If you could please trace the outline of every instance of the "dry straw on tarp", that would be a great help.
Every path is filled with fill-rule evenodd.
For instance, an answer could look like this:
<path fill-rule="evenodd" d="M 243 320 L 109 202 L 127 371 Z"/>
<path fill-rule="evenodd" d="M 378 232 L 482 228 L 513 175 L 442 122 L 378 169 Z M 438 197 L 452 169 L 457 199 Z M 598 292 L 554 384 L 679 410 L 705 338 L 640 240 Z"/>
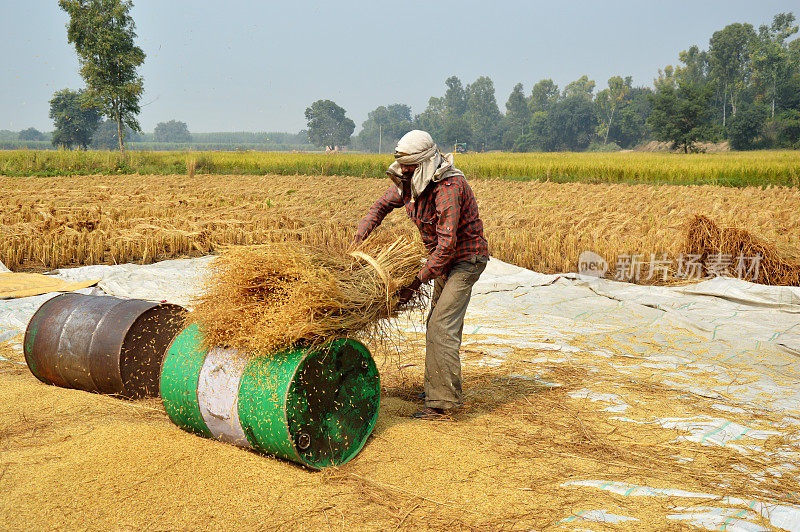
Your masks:
<path fill-rule="evenodd" d="M 736 263 L 738 257 L 750 258 L 758 256 L 758 275 L 754 281 L 762 284 L 800 286 L 800 264 L 780 253 L 776 246 L 754 236 L 748 230 L 733 228 L 721 228 L 713 221 L 706 216 L 696 215 L 688 223 L 685 241 L 685 248 L 688 253 L 700 255 L 700 260 L 707 271 L 714 257 L 725 257 Z"/>
<path fill-rule="evenodd" d="M 396 315 L 398 309 L 397 290 L 411 283 L 421 267 L 423 248 L 420 242 L 398 232 L 382 232 L 372 236 L 351 252 L 340 246 L 312 246 L 296 242 L 281 242 L 243 248 L 231 248 L 214 262 L 202 293 L 189 319 L 199 324 L 207 346 L 229 346 L 252 352 L 272 352 L 301 344 L 317 344 L 338 336 L 348 336 L 379 331 L 380 320 Z M 415 306 L 415 300 L 403 307 Z"/>

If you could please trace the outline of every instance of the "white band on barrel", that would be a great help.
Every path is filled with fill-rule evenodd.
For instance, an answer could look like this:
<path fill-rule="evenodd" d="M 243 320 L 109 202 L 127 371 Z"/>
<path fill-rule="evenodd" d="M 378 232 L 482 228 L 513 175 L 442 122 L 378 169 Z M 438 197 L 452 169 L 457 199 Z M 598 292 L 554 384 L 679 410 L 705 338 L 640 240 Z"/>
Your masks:
<path fill-rule="evenodd" d="M 213 348 L 206 356 L 200 372 L 197 393 L 200 411 L 207 426 L 215 438 L 247 448 L 252 448 L 242 429 L 238 414 L 238 396 L 241 377 L 249 359 L 248 356 L 234 349 Z"/>

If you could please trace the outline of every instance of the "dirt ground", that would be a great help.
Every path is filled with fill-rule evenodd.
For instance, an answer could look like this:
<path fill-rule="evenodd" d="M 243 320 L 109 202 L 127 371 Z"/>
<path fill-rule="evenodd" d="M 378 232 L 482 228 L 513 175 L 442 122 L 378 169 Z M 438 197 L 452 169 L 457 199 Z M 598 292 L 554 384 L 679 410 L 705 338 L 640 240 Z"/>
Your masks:
<path fill-rule="evenodd" d="M 797 452 L 796 444 L 776 439 L 767 450 L 746 459 L 726 447 L 711 447 L 676 439 L 680 431 L 650 424 L 625 422 L 574 391 L 584 389 L 622 395 L 631 407 L 625 416 L 644 420 L 656 415 L 690 417 L 712 412 L 712 401 L 673 390 L 644 369 L 639 378 L 614 370 L 609 361 L 584 350 L 575 351 L 567 362 L 548 362 L 548 357 L 564 355 L 518 348 L 501 364 L 486 364 L 484 351 L 463 350 L 466 405 L 452 423 L 418 421 L 407 417 L 419 407 L 412 395 L 421 390 L 423 359 L 418 345 L 396 351 L 374 351 L 382 373 L 382 400 L 377 427 L 361 453 L 350 463 L 320 472 L 184 432 L 171 424 L 157 398 L 134 402 L 41 384 L 22 364 L 22 355 L 5 346 L 1 354 L 12 361 L 0 362 L 0 529 L 173 530 L 195 529 L 370 530 L 430 529 L 465 530 L 573 530 L 579 527 L 596 530 L 693 530 L 688 523 L 664 518 L 676 508 L 715 505 L 737 510 L 745 507 L 723 498 L 734 494 L 765 502 L 800 490 L 797 480 L 765 473 L 770 468 L 786 468 L 774 450 Z M 601 489 L 563 485 L 584 480 L 622 481 L 635 486 L 670 487 L 708 494 L 704 498 L 659 497 L 629 497 Z M 739 417 L 751 426 L 777 423 L 768 413 L 747 408 Z M 602 517 L 585 522 L 581 516 L 598 509 L 632 519 L 616 523 Z M 630 360 L 629 367 L 636 373 L 638 361 Z"/>

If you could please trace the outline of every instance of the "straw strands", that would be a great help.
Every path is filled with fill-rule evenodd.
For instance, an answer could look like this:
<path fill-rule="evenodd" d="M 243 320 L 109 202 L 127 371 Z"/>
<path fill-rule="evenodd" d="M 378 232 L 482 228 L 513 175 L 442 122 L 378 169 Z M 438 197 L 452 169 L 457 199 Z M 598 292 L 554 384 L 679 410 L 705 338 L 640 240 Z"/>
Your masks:
<path fill-rule="evenodd" d="M 398 309 L 397 290 L 410 284 L 420 269 L 423 258 L 423 244 L 396 232 L 377 232 L 349 254 L 343 247 L 324 247 L 293 243 L 272 243 L 254 247 L 230 249 L 212 264 L 210 275 L 190 319 L 198 324 L 208 346 L 231 346 L 251 352 L 272 352 L 301 344 L 318 344 L 337 336 L 351 336 L 359 333 L 376 334 L 379 320 L 395 315 Z M 414 305 L 413 301 L 402 307 L 407 308 Z"/>

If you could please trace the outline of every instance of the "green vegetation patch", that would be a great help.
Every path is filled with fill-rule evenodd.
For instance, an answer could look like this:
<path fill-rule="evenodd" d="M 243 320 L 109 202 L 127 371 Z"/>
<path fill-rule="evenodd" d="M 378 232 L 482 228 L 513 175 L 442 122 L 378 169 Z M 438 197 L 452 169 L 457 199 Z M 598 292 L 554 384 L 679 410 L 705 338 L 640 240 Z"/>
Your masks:
<path fill-rule="evenodd" d="M 800 158 L 797 151 L 754 151 L 704 154 L 642 153 L 506 153 L 460 154 L 456 156 L 456 164 L 470 179 L 491 178 L 569 182 L 677 184 L 706 184 L 735 187 L 772 185 L 798 187 L 800 179 Z M 0 152 L 0 175 L 13 176 L 109 175 L 134 173 L 167 175 L 187 173 L 191 165 L 197 174 L 280 175 L 333 175 L 384 178 L 386 168 L 394 159 L 389 155 L 246 152 L 161 152 L 131 151 L 123 155 L 108 151 L 75 151 L 13 150 Z"/>

